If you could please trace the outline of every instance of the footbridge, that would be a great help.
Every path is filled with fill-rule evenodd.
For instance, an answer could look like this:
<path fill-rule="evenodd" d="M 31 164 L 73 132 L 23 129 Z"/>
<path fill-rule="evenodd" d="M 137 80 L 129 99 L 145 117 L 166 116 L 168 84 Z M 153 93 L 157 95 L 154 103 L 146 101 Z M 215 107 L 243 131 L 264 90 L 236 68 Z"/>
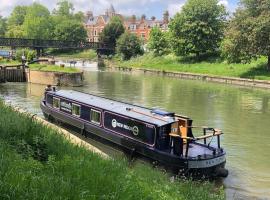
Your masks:
<path fill-rule="evenodd" d="M 106 55 L 110 54 L 114 52 L 114 48 L 111 47 L 103 43 L 97 42 L 91 42 L 83 41 L 77 42 L 73 41 L 53 40 L 30 39 L 20 38 L 4 38 L 0 37 L 0 46 L 5 47 L 11 47 L 12 49 L 19 48 L 29 48 L 37 50 L 38 55 L 42 55 L 41 54 L 43 50 L 48 48 L 59 49 L 92 49 L 96 50 L 97 54 L 100 55 Z"/>

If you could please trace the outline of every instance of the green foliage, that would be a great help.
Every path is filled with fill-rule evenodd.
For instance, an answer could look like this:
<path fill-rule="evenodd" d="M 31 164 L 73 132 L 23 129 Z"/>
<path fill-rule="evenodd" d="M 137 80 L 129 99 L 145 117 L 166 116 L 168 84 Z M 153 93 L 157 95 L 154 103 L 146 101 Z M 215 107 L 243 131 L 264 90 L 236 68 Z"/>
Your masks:
<path fill-rule="evenodd" d="M 71 41 L 79 42 L 81 41 L 85 41 L 87 37 L 87 33 L 84 27 L 81 23 L 74 20 L 70 20 L 66 19 L 67 20 L 64 20 L 60 23 L 56 23 L 53 34 L 54 35 L 54 39 L 58 40 Z"/>
<path fill-rule="evenodd" d="M 53 16 L 52 14 L 53 21 L 55 25 L 53 32 L 53 35 L 54 39 L 60 40 L 71 41 L 79 42 L 81 41 L 85 41 L 87 37 L 87 33 L 82 23 L 82 15 L 80 12 L 75 14 L 74 13 L 73 14 L 74 10 L 73 4 L 65 0 L 61 1 L 57 3 L 58 8 L 53 10 Z"/>
<path fill-rule="evenodd" d="M 73 14 L 74 10 L 74 8 L 73 4 L 66 0 L 61 0 L 57 3 L 57 7 L 59 8 L 53 10 L 53 14 L 57 16 L 59 16 L 71 18 Z"/>
<path fill-rule="evenodd" d="M 100 36 L 99 41 L 104 43 L 108 45 L 109 46 L 114 48 L 116 46 L 116 42 L 119 37 L 125 32 L 125 29 L 121 19 L 117 16 L 114 16 L 110 21 L 105 27 L 101 33 Z"/>
<path fill-rule="evenodd" d="M 26 59 L 28 62 L 33 61 L 33 59 L 37 57 L 37 54 L 35 50 L 25 49 L 18 49 L 16 50 L 15 59 L 20 62 L 22 61 L 22 56 L 24 55 Z"/>
<path fill-rule="evenodd" d="M 142 45 L 140 39 L 134 34 L 127 32 L 125 32 L 125 33 L 121 35 L 119 39 L 117 41 L 117 50 L 118 54 L 120 54 L 124 60 L 127 60 L 138 55 L 142 55 L 143 53 Z"/>
<path fill-rule="evenodd" d="M 7 29 L 7 25 L 5 17 L 4 19 L 0 14 L 0 37 L 3 37 L 4 36 Z"/>
<path fill-rule="evenodd" d="M 175 18 L 171 21 L 169 25 L 172 36 L 172 41 L 171 41 L 173 49 L 176 54 L 185 56 L 191 54 L 195 54 L 199 58 L 201 54 L 213 53 L 217 51 L 219 47 L 221 40 L 223 36 L 223 31 L 226 14 L 224 6 L 218 4 L 218 0 L 188 0 L 183 7 L 181 12 L 176 14 Z"/>
<path fill-rule="evenodd" d="M 249 62 L 253 59 L 263 55 L 268 57 L 268 68 L 270 71 L 270 39 L 269 35 L 270 31 L 270 1 L 245 0 L 241 0 L 241 6 L 230 21 L 227 29 L 226 30 L 225 39 L 222 45 L 222 50 L 224 57 L 228 59 L 229 62 Z"/>
<path fill-rule="evenodd" d="M 25 15 L 26 17 L 28 7 L 26 6 L 16 6 L 13 10 L 11 14 L 8 19 L 8 25 L 9 27 L 14 26 L 19 26 L 23 24 L 24 23 Z"/>
<path fill-rule="evenodd" d="M 159 29 L 161 28 L 155 27 L 151 29 L 150 36 L 147 47 L 151 50 L 152 50 L 155 56 L 161 56 L 167 53 L 168 53 L 169 43 L 169 42 L 167 35 L 165 35 L 169 33 L 163 32 Z"/>
<path fill-rule="evenodd" d="M 45 7 L 42 5 L 38 3 L 34 3 L 28 7 L 24 22 L 23 21 L 22 28 L 24 37 L 34 39 L 51 39 L 52 33 L 52 24 L 49 10 Z"/>
<path fill-rule="evenodd" d="M 29 62 L 34 60 L 34 58 L 37 58 L 37 52 L 34 50 L 28 50 L 26 56 L 27 61 Z"/>
<path fill-rule="evenodd" d="M 198 182 L 187 180 L 181 180 L 177 179 L 173 182 L 169 181 L 169 177 L 157 170 L 145 165 L 136 165 L 131 168 L 128 167 L 128 162 L 123 159 L 118 158 L 106 160 L 91 152 L 77 145 L 73 145 L 55 130 L 43 125 L 32 119 L 31 115 L 18 114 L 9 107 L 5 106 L 0 101 L 0 153 L 1 157 L 0 172 L 0 199 L 14 199 L 18 200 L 33 199 L 41 199 L 45 200 L 58 199 L 83 199 L 87 200 L 108 199 L 126 200 L 141 199 L 158 200 L 177 199 L 182 200 L 186 199 L 195 200 L 221 200 L 226 199 L 222 190 L 215 192 L 213 190 L 213 185 L 207 182 Z"/>

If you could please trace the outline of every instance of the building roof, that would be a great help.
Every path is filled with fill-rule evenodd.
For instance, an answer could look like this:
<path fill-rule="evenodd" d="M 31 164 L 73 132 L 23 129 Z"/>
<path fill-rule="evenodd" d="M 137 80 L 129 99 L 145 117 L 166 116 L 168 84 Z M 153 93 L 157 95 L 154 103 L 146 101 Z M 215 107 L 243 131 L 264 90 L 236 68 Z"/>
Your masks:
<path fill-rule="evenodd" d="M 93 95 L 80 92 L 71 90 L 61 90 L 54 92 L 49 92 L 62 97 L 86 104 L 92 106 L 109 111 L 135 119 L 159 126 L 161 126 L 175 122 L 175 121 L 174 117 L 161 115 L 159 114 L 154 114 L 152 113 L 153 109 L 150 109 L 139 106 L 121 102 Z M 159 111 L 159 113 L 167 113 L 164 111 Z"/>

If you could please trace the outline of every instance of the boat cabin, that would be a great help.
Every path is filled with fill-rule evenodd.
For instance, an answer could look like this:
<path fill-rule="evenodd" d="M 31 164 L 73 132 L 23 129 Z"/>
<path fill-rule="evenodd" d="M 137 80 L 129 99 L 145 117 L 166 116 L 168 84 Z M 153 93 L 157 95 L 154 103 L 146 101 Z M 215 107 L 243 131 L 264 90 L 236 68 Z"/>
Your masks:
<path fill-rule="evenodd" d="M 192 120 L 186 117 L 177 115 L 175 113 L 163 111 L 158 109 L 150 109 L 140 106 L 125 103 L 102 97 L 75 91 L 61 90 L 59 91 L 46 91 L 45 96 L 46 105 L 50 107 L 55 111 L 73 118 L 79 119 L 85 123 L 101 128 L 142 144 L 155 148 L 159 150 L 168 152 L 173 149 L 174 154 L 179 155 L 183 155 L 183 146 L 187 141 L 186 139 L 182 140 L 176 139 L 170 135 L 178 135 L 184 138 L 193 137 L 191 129 Z"/>

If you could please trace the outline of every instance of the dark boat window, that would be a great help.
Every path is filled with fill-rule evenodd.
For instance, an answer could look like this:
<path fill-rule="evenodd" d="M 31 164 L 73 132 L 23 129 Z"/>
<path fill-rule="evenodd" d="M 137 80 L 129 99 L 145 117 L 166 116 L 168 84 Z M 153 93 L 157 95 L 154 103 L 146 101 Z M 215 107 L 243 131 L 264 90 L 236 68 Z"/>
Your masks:
<path fill-rule="evenodd" d="M 74 115 L 80 117 L 81 113 L 81 106 L 76 104 L 72 104 L 72 115 Z"/>
<path fill-rule="evenodd" d="M 53 97 L 53 107 L 59 109 L 60 107 L 60 99 L 58 98 Z"/>
<path fill-rule="evenodd" d="M 98 124 L 100 124 L 101 118 L 101 112 L 91 109 L 90 113 L 91 111 L 90 119 L 91 117 L 91 122 Z"/>

